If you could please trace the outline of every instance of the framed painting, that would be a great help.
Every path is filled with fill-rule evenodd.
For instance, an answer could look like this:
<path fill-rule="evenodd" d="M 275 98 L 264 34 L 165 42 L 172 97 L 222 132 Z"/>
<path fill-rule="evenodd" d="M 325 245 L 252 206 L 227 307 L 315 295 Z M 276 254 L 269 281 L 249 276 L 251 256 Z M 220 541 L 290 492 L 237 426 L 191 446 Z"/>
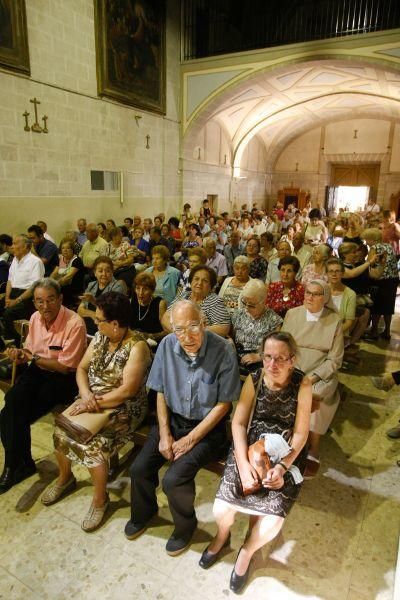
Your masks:
<path fill-rule="evenodd" d="M 95 0 L 95 15 L 98 95 L 111 98 L 129 105 L 159 113 L 165 114 L 165 0 Z"/>
<path fill-rule="evenodd" d="M 0 0 L 0 66 L 25 73 L 30 74 L 29 52 L 26 17 L 25 0 Z"/>

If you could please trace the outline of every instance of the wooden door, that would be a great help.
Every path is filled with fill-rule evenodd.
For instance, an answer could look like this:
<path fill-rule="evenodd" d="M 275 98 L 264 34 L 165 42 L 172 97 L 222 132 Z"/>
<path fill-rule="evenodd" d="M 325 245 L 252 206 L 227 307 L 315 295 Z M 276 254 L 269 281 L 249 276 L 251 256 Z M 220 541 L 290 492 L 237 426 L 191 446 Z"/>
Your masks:
<path fill-rule="evenodd" d="M 380 163 L 369 163 L 365 164 L 331 164 L 331 186 L 366 186 L 376 191 L 378 187 L 380 168 Z"/>

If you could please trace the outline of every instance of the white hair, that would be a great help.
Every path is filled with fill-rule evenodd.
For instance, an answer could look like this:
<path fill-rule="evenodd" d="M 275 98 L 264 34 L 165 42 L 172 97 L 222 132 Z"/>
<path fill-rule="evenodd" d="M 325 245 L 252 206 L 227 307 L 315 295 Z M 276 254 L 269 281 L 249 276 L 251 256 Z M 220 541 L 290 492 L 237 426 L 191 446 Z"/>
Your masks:
<path fill-rule="evenodd" d="M 257 297 L 260 301 L 266 299 L 267 293 L 267 288 L 264 282 L 258 279 L 254 279 L 247 282 L 242 291 L 242 298 L 250 298 Z"/>

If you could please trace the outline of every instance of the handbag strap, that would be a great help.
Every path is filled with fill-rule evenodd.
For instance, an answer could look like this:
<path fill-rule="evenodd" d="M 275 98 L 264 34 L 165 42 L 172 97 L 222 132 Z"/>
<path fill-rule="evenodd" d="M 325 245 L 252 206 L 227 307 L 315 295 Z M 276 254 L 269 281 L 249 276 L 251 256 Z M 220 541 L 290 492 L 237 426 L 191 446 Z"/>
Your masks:
<path fill-rule="evenodd" d="M 264 369 L 261 369 L 261 373 L 258 381 L 255 390 L 251 412 L 249 418 L 247 429 L 247 433 L 248 433 L 250 428 L 253 417 L 255 410 L 258 395 L 259 391 L 264 375 Z"/>

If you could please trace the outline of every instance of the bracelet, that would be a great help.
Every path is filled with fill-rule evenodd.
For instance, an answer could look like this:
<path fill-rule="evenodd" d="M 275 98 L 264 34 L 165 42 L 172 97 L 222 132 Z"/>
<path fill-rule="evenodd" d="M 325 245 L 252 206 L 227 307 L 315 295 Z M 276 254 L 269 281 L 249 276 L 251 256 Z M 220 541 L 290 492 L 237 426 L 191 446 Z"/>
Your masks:
<path fill-rule="evenodd" d="M 286 473 L 287 470 L 288 472 L 288 467 L 282 462 L 280 461 L 277 463 L 275 463 L 283 467 Z"/>

